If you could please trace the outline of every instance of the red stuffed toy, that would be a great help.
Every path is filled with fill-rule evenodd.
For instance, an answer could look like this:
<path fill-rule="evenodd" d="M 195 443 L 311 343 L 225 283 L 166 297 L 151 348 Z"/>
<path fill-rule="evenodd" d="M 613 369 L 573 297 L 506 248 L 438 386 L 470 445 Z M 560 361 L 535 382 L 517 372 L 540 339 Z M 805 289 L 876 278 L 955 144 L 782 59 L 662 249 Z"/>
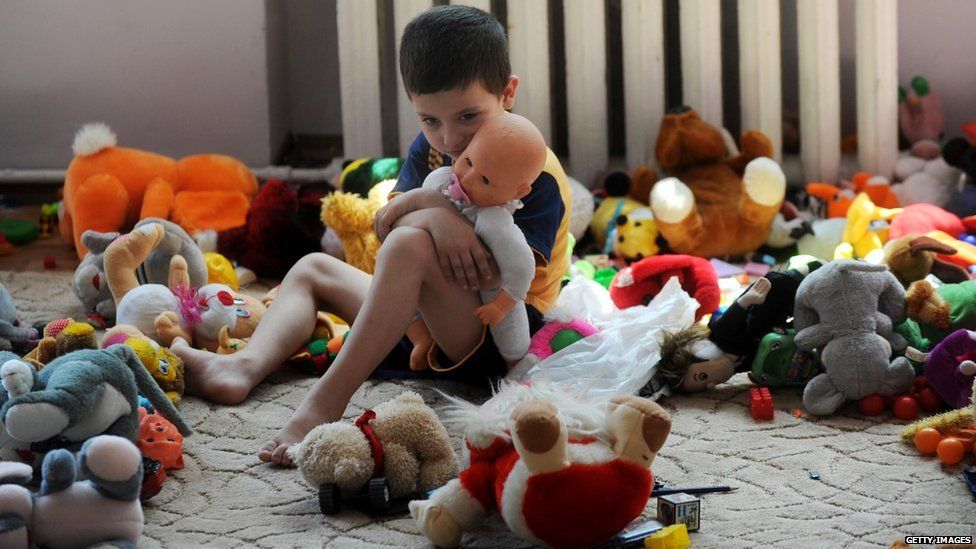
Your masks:
<path fill-rule="evenodd" d="M 300 259 L 307 254 L 320 251 L 320 241 L 324 228 L 318 218 L 322 194 L 307 192 L 301 196 L 279 180 L 268 180 L 261 188 L 248 210 L 245 225 L 218 233 L 217 251 L 226 257 L 254 271 L 258 277 L 281 278 Z"/>
<path fill-rule="evenodd" d="M 638 305 L 647 305 L 661 290 L 671 277 L 677 277 L 682 288 L 701 304 L 696 312 L 696 321 L 706 314 L 717 311 L 721 297 L 717 274 L 713 266 L 708 260 L 698 257 L 686 255 L 661 255 L 646 258 L 634 263 L 617 273 L 610 286 L 610 296 L 617 307 L 622 309 Z"/>
<path fill-rule="evenodd" d="M 904 207 L 902 212 L 891 221 L 888 235 L 889 241 L 908 235 L 916 235 L 921 236 L 933 231 L 941 231 L 955 238 L 966 231 L 966 227 L 959 217 L 935 205 L 926 203 L 916 203 Z"/>
<path fill-rule="evenodd" d="M 664 409 L 652 401 L 634 396 L 616 397 L 601 407 L 547 387 L 529 387 L 512 384 L 505 387 L 481 407 L 468 412 L 470 420 L 466 441 L 470 465 L 455 479 L 433 492 L 428 500 L 410 502 L 410 511 L 422 533 L 437 546 L 455 546 L 460 542 L 462 530 L 474 529 L 491 511 L 498 511 L 507 526 L 518 536 L 533 543 L 557 547 L 584 547 L 603 542 L 619 532 L 643 512 L 654 484 L 650 466 L 666 439 L 672 422 Z"/>

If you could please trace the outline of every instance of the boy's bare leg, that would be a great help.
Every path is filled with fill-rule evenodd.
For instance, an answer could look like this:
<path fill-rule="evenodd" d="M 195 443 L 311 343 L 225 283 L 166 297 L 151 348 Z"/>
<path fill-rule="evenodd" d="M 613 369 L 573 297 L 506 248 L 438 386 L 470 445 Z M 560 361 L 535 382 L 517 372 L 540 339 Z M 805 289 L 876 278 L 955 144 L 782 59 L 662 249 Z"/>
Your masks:
<path fill-rule="evenodd" d="M 292 463 L 284 451 L 291 445 L 303 439 L 306 433 L 319 424 L 341 419 L 351 397 L 402 336 L 419 308 L 440 348 L 452 359 L 463 357 L 480 342 L 483 330 L 481 322 L 473 313 L 481 303 L 477 293 L 448 282 L 442 274 L 437 261 L 434 244 L 426 231 L 409 227 L 401 227 L 393 231 L 380 249 L 373 280 L 356 322 L 357 328 L 352 330 L 335 362 L 313 386 L 290 420 L 259 453 L 259 460 L 288 465 Z"/>
<path fill-rule="evenodd" d="M 219 355 L 190 348 L 184 340 L 175 341 L 171 349 L 184 360 L 186 367 L 186 386 L 188 392 L 221 404 L 236 404 L 242 402 L 253 388 L 270 373 L 274 371 L 296 350 L 306 343 L 314 330 L 316 310 L 325 309 L 352 323 L 355 319 L 366 295 L 370 282 L 369 275 L 325 254 L 318 253 L 303 257 L 285 276 L 277 296 L 244 349 L 231 355 Z"/>

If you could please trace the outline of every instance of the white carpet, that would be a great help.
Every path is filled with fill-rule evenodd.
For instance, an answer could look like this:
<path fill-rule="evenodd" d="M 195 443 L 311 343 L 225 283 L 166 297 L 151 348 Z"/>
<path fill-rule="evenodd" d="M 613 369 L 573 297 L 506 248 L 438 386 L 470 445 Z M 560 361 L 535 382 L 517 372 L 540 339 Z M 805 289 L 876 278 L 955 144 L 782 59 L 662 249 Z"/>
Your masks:
<path fill-rule="evenodd" d="M 694 547 L 878 547 L 907 535 L 976 535 L 976 507 L 962 478 L 960 466 L 943 468 L 935 459 L 922 457 L 897 439 L 902 424 L 888 416 L 861 419 L 850 406 L 841 415 L 817 420 L 792 414 L 801 404 L 796 391 L 774 390 L 776 414 L 772 422 L 754 422 L 748 412 L 748 381 L 742 375 L 719 390 L 694 397 L 677 396 L 664 403 L 675 419 L 672 434 L 654 466 L 655 474 L 673 486 L 732 485 L 740 488 L 734 493 L 702 496 L 702 529 L 691 537 Z M 330 518 L 319 513 L 315 491 L 293 470 L 275 468 L 258 463 L 255 451 L 281 426 L 314 380 L 282 372 L 257 388 L 247 403 L 236 407 L 216 406 L 188 397 L 180 409 L 196 432 L 185 440 L 185 469 L 173 472 L 160 494 L 146 504 L 146 529 L 141 547 L 217 547 L 325 547 L 424 546 L 425 542 L 407 517 L 374 519 L 353 510 Z M 69 273 L 0 273 L 0 280 L 15 298 L 22 320 L 32 321 L 82 314 L 69 288 Z M 435 408 L 444 401 L 427 384 L 370 382 L 356 394 L 346 416 L 357 416 L 366 408 L 396 395 L 404 384 L 421 392 Z M 496 519 L 463 540 L 466 546 L 507 547 L 521 544 Z M 486 395 L 445 382 L 437 388 L 476 399 Z M 811 469 L 820 472 L 820 481 L 809 478 Z M 973 455 L 963 462 L 972 466 Z"/>

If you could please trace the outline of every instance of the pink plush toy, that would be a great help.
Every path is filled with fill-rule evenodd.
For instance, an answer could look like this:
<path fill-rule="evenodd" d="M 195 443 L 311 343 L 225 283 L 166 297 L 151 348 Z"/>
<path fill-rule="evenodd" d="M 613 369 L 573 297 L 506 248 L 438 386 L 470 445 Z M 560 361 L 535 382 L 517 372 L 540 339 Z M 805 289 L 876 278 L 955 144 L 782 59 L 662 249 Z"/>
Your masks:
<path fill-rule="evenodd" d="M 906 235 L 916 235 L 921 236 L 933 231 L 937 230 L 956 237 L 967 230 L 958 216 L 932 204 L 924 203 L 918 203 L 906 206 L 902 209 L 902 213 L 895 217 L 891 222 L 888 235 L 890 241 Z"/>

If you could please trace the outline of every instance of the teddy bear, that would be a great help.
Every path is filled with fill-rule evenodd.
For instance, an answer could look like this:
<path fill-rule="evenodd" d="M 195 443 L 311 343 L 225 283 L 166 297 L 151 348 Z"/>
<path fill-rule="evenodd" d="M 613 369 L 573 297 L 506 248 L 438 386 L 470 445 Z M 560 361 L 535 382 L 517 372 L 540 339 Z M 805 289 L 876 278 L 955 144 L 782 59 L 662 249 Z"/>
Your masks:
<path fill-rule="evenodd" d="M 433 544 L 449 548 L 460 544 L 462 532 L 474 529 L 494 509 L 517 536 L 543 546 L 584 547 L 604 542 L 624 528 L 644 510 L 654 485 L 650 467 L 670 432 L 671 420 L 666 411 L 653 401 L 633 396 L 619 396 L 603 402 L 594 402 L 547 384 L 522 385 L 508 382 L 481 407 L 459 401 L 450 415 L 466 425 L 465 445 L 468 467 L 427 499 L 409 502 L 410 511 L 419 529 Z"/>
<path fill-rule="evenodd" d="M 244 225 L 223 230 L 216 234 L 216 252 L 254 271 L 257 276 L 281 279 L 291 266 L 305 255 L 319 250 L 324 228 L 319 221 L 321 194 L 303 190 L 301 194 L 291 189 L 283 181 L 272 179 L 264 183 L 249 207 Z M 310 221 L 306 212 L 311 208 L 315 208 Z"/>
<path fill-rule="evenodd" d="M 98 327 L 103 328 L 115 322 L 115 301 L 108 286 L 104 264 L 104 254 L 109 245 L 122 236 L 117 232 L 100 232 L 89 230 L 82 234 L 82 242 L 90 252 L 82 259 L 73 276 L 72 289 L 82 303 L 89 321 Z M 136 275 L 141 283 L 167 284 L 171 258 L 178 254 L 186 261 L 190 283 L 197 288 L 208 282 L 208 270 L 204 255 L 195 242 L 179 225 L 160 218 L 146 218 L 136 223 L 133 230 L 156 223 L 164 227 L 164 236 L 162 240 L 136 269 Z"/>
<path fill-rule="evenodd" d="M 142 456 L 134 444 L 122 437 L 104 435 L 87 440 L 76 455 L 64 449 L 51 450 L 44 458 L 39 491 L 33 494 L 23 486 L 30 482 L 33 472 L 29 465 L 12 462 L 0 462 L 0 513 L 4 518 L 0 523 L 0 546 L 10 549 L 36 547 L 64 548 L 75 547 L 136 547 L 144 527 L 144 515 L 139 497 L 143 474 Z"/>
<path fill-rule="evenodd" d="M 353 424 L 337 422 L 320 425 L 309 432 L 302 442 L 289 448 L 288 454 L 297 465 L 305 479 L 314 487 L 319 487 L 323 512 L 336 514 L 340 510 L 342 497 L 355 493 L 374 479 L 384 477 L 390 499 L 418 493 L 424 494 L 443 485 L 458 474 L 458 465 L 445 429 L 432 409 L 427 406 L 420 395 L 411 391 L 405 391 L 398 396 L 367 411 Z"/>
<path fill-rule="evenodd" d="M 742 152 L 734 157 L 726 157 L 727 146 L 721 131 L 703 121 L 696 111 L 684 107 L 668 114 L 663 118 L 655 152 L 658 165 L 671 176 L 656 183 L 651 190 L 650 203 L 658 229 L 674 253 L 705 257 L 742 256 L 762 246 L 768 236 L 773 220 L 785 197 L 786 181 L 780 166 L 772 160 L 773 150 L 770 140 L 760 132 L 750 130 L 741 136 Z"/>
<path fill-rule="evenodd" d="M 258 181 L 244 164 L 229 156 L 206 154 L 191 156 L 178 160 L 150 152 L 116 146 L 116 135 L 104 124 L 87 124 L 76 134 L 73 146 L 74 157 L 66 170 L 60 230 L 63 239 L 75 246 L 79 259 L 85 256 L 87 249 L 80 237 L 89 228 L 101 232 L 128 231 L 141 219 L 155 217 L 173 220 L 191 234 L 204 229 L 220 230 L 245 224 L 245 218 L 249 202 L 258 190 Z"/>

